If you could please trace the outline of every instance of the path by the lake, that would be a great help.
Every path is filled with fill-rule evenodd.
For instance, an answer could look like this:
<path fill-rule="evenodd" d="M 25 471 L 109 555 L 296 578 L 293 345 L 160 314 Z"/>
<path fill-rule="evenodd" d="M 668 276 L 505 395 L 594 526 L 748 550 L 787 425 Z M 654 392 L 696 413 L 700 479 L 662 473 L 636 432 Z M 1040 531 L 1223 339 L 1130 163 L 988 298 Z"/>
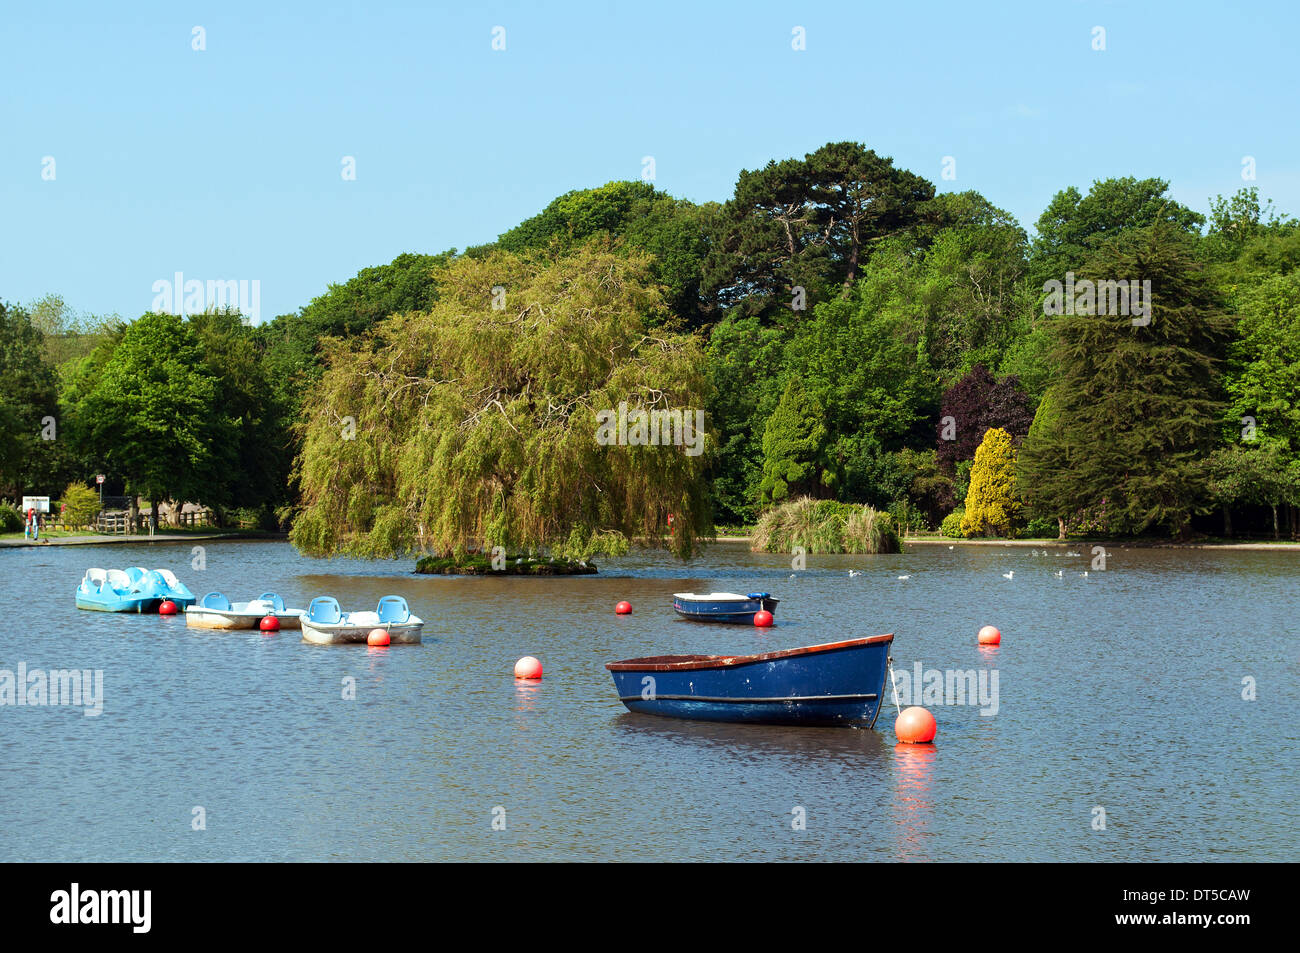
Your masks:
<path fill-rule="evenodd" d="M 93 534 L 42 538 L 38 540 L 24 539 L 0 539 L 0 548 L 35 548 L 51 546 L 135 544 L 216 540 L 260 539 L 265 540 L 284 539 L 282 536 L 236 532 L 215 532 L 211 533 L 165 533 L 129 535 L 99 535 Z"/>

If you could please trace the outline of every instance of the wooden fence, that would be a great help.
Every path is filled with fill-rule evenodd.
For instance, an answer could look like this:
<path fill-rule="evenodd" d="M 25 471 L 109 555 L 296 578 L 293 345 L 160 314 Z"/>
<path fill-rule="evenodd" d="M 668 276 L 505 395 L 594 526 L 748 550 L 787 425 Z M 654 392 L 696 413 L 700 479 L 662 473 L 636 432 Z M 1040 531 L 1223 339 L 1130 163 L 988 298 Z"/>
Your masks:
<path fill-rule="evenodd" d="M 121 511 L 108 511 L 100 513 L 94 524 L 94 529 L 99 532 L 119 535 L 132 534 L 148 534 L 150 519 L 147 514 L 137 514 L 133 525 L 129 512 Z M 204 509 L 178 514 L 177 520 L 181 528 L 191 529 L 214 526 L 212 510 Z M 174 525 L 165 520 L 159 524 L 158 530 L 165 530 Z M 53 524 L 55 528 L 62 528 L 57 524 Z"/>

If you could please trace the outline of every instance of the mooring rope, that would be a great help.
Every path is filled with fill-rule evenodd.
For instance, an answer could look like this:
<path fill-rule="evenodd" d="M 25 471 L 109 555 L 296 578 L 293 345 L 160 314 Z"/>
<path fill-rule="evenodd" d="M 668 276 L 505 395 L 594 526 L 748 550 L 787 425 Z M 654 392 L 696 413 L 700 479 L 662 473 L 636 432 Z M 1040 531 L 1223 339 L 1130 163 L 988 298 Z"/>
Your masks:
<path fill-rule="evenodd" d="M 894 701 L 899 714 L 901 715 L 901 706 L 899 702 L 895 675 L 891 656 L 887 661 L 889 669 Z"/>

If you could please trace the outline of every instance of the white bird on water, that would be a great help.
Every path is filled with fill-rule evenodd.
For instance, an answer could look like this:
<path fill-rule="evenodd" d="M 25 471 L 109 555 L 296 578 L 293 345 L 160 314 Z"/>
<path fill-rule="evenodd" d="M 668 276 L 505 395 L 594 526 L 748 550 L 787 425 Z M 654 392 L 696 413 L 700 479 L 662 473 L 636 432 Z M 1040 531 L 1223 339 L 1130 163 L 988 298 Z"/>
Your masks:
<path fill-rule="evenodd" d="M 1057 570 L 1054 574 L 1056 578 L 1063 578 L 1063 570 Z"/>
<path fill-rule="evenodd" d="M 910 574 L 906 575 L 902 575 L 898 576 L 898 580 L 907 580 L 911 578 Z"/>
<path fill-rule="evenodd" d="M 852 578 L 862 575 L 861 571 L 850 569 L 848 572 L 849 577 Z"/>
<path fill-rule="evenodd" d="M 1080 574 L 1081 577 L 1086 578 L 1087 578 L 1089 574 L 1088 571 L 1085 571 Z"/>
<path fill-rule="evenodd" d="M 950 551 L 955 549 L 953 545 L 949 545 L 948 548 Z"/>
<path fill-rule="evenodd" d="M 1002 574 L 1003 578 L 1010 580 L 1012 580 L 1014 575 L 1014 571 L 1009 571 L 1008 573 Z"/>

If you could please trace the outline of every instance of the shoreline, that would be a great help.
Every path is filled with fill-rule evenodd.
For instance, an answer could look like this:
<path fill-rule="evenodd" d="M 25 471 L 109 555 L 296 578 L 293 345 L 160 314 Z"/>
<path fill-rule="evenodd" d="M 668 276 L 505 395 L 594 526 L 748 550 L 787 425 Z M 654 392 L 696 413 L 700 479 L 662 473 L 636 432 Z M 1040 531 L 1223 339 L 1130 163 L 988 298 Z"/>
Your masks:
<path fill-rule="evenodd" d="M 37 541 L 26 539 L 8 540 L 0 539 L 0 548 L 44 548 L 48 546 L 109 545 L 168 543 L 195 541 L 258 539 L 287 540 L 287 534 L 250 533 L 246 532 L 214 532 L 210 533 L 158 533 L 151 536 L 146 534 L 128 535 L 84 535 L 61 537 L 50 537 Z"/>
<path fill-rule="evenodd" d="M 966 539 L 939 537 L 908 537 L 901 540 L 904 545 L 997 546 L 1044 548 L 1102 545 L 1116 549 L 1139 548 L 1250 550 L 1292 550 L 1300 552 L 1300 541 L 1286 542 L 1253 541 L 1249 542 L 1189 542 L 1138 540 L 1088 539 L 1052 540 L 1032 540 Z M 714 538 L 715 543 L 749 542 L 752 537 L 740 535 L 727 535 Z"/>
<path fill-rule="evenodd" d="M 1119 549 L 1132 548 L 1203 549 L 1257 551 L 1292 550 L 1300 553 L 1300 541 L 1288 542 L 1253 541 L 1249 542 L 1188 542 L 1136 540 L 1078 539 L 1064 541 L 1046 540 L 963 539 L 940 537 L 908 537 L 901 540 L 904 545 L 916 544 L 922 545 L 1030 547 L 1037 548 L 1103 545 Z M 161 533 L 153 535 L 89 535 L 49 538 L 39 541 L 22 539 L 10 540 L 0 539 L 0 548 L 43 548 L 48 546 L 115 545 L 166 543 L 181 543 L 189 541 L 238 540 L 288 540 L 288 534 L 236 531 L 186 534 Z M 749 543 L 753 537 L 746 535 L 725 535 L 706 540 L 706 544 L 723 543 Z"/>

